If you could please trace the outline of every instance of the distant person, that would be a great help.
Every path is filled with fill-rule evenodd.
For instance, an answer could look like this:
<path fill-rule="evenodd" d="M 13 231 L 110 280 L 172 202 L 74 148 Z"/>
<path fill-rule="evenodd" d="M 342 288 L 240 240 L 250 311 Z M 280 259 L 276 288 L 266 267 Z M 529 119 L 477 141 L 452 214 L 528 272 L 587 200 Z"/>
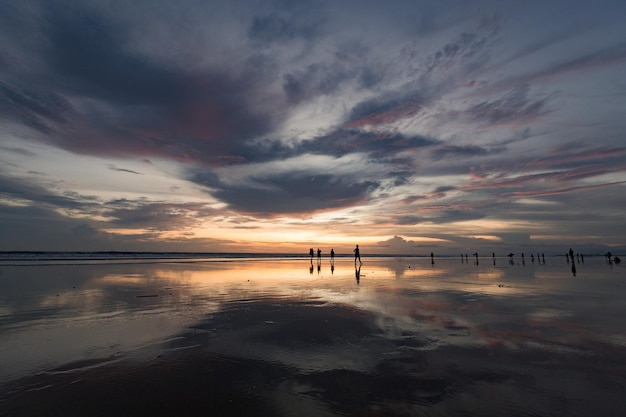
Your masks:
<path fill-rule="evenodd" d="M 573 263 L 574 259 L 574 253 L 571 247 L 569 250 L 569 255 Z"/>
<path fill-rule="evenodd" d="M 311 264 L 314 256 L 314 249 L 312 248 L 310 248 L 309 253 L 311 261 Z"/>
<path fill-rule="evenodd" d="M 332 263 L 334 260 L 335 254 L 334 249 L 331 249 L 330 254 L 330 258 Z"/>
<path fill-rule="evenodd" d="M 360 264 L 362 264 L 360 256 L 360 252 L 358 244 L 357 244 L 354 250 L 355 258 L 355 265 L 358 258 Z"/>
<path fill-rule="evenodd" d="M 434 265 L 434 255 L 432 251 L 430 254 L 431 260 L 431 264 Z"/>
<path fill-rule="evenodd" d="M 317 251 L 317 257 L 318 265 L 321 261 L 321 253 L 322 253 L 321 249 L 318 248 Z"/>

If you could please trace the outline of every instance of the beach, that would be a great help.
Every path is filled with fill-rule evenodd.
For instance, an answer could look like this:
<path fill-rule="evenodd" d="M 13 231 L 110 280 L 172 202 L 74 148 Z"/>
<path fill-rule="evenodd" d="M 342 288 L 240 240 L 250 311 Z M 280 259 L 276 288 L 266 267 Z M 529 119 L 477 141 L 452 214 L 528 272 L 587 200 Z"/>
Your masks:
<path fill-rule="evenodd" d="M 317 260 L 304 257 L 246 257 L 224 258 L 178 257 L 122 258 L 114 255 L 97 259 L 52 257 L 41 262 L 21 259 L 0 262 L 0 416 L 160 416 L 183 415 L 258 416 L 452 416 L 626 416 L 626 302 L 626 271 L 623 264 L 608 263 L 604 256 L 587 257 L 573 265 L 561 257 L 546 257 L 544 261 L 516 258 L 407 257 L 364 257 L 362 266 L 349 257 Z"/>

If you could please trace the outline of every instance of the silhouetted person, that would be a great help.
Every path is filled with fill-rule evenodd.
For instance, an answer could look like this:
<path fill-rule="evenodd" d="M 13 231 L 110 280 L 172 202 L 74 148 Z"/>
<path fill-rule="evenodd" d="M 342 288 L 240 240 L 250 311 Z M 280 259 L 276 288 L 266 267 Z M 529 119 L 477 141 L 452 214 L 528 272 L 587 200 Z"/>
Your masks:
<path fill-rule="evenodd" d="M 433 252 L 430 253 L 431 261 L 431 265 L 434 265 L 434 256 Z"/>
<path fill-rule="evenodd" d="M 330 254 L 331 263 L 334 263 L 334 258 L 335 256 L 334 249 L 331 249 Z"/>
<path fill-rule="evenodd" d="M 473 255 L 475 256 L 476 265 L 480 264 L 479 263 L 478 258 L 478 255 L 476 251 Z"/>
<path fill-rule="evenodd" d="M 569 250 L 569 255 L 573 263 L 574 259 L 574 253 L 571 247 Z"/>
<path fill-rule="evenodd" d="M 317 257 L 318 261 L 321 260 L 321 253 L 322 253 L 321 249 L 318 248 L 317 251 Z"/>
<path fill-rule="evenodd" d="M 576 256 L 577 262 L 580 263 L 580 256 L 577 252 Z"/>
<path fill-rule="evenodd" d="M 621 259 L 619 257 L 615 256 L 614 258 L 614 262 L 617 264 L 621 263 Z"/>
<path fill-rule="evenodd" d="M 531 253 L 531 261 L 534 265 L 534 254 Z"/>
<path fill-rule="evenodd" d="M 311 261 L 311 264 L 314 256 L 314 249 L 312 248 L 310 248 L 309 253 Z"/>
<path fill-rule="evenodd" d="M 357 244 L 354 250 L 355 258 L 355 265 L 358 258 L 360 264 L 362 264 L 360 256 L 360 252 L 358 244 Z"/>
<path fill-rule="evenodd" d="M 584 263 L 584 254 L 581 253 L 580 258 L 581 256 L 581 262 Z"/>
<path fill-rule="evenodd" d="M 461 255 L 461 260 L 463 264 L 464 262 L 464 257 L 462 253 Z"/>
<path fill-rule="evenodd" d="M 542 259 L 544 266 L 545 264 L 545 257 L 543 253 L 542 254 Z"/>

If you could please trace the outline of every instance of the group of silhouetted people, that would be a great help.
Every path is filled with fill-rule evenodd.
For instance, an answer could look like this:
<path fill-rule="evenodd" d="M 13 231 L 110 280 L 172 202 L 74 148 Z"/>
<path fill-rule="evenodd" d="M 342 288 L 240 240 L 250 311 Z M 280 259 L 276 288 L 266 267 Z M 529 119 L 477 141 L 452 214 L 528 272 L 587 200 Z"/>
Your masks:
<path fill-rule="evenodd" d="M 319 247 L 316 252 L 313 248 L 310 248 L 309 252 L 311 264 L 309 270 L 312 275 L 314 270 L 313 259 L 317 253 L 317 270 L 319 275 L 321 268 L 322 251 Z M 355 264 L 355 274 L 357 285 L 360 281 L 360 270 L 362 263 L 360 255 L 360 250 L 357 244 L 354 250 L 353 249 L 354 254 Z M 334 271 L 334 262 L 335 254 L 334 249 L 330 249 L 330 257 L 331 273 L 335 272 Z"/>
<path fill-rule="evenodd" d="M 311 264 L 313 264 L 313 259 L 316 253 L 317 253 L 317 258 L 318 266 L 321 262 L 322 256 L 322 252 L 320 248 L 319 248 L 315 252 L 313 248 L 310 248 L 309 252 Z M 354 250 L 355 262 L 356 265 L 357 259 L 360 264 L 362 264 L 362 263 L 360 255 L 360 250 L 358 244 L 357 244 Z M 330 260 L 331 264 L 334 264 L 335 253 L 333 248 L 330 251 Z"/>
<path fill-rule="evenodd" d="M 310 248 L 309 252 L 311 263 L 312 265 L 315 254 L 316 253 L 317 253 L 317 258 L 318 264 L 321 263 L 322 253 L 321 249 L 319 248 L 318 247 L 317 252 L 315 252 L 313 248 Z M 335 253 L 333 248 L 330 252 L 330 257 L 331 263 L 334 262 Z"/>

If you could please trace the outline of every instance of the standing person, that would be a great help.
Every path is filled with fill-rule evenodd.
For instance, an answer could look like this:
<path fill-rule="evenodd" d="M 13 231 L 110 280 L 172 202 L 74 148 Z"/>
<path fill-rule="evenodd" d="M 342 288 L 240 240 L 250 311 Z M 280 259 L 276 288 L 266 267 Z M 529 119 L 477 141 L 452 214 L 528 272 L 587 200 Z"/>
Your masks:
<path fill-rule="evenodd" d="M 312 265 L 312 262 L 314 254 L 314 249 L 312 248 L 311 247 L 309 252 L 311 263 Z"/>
<path fill-rule="evenodd" d="M 360 252 L 358 244 L 357 244 L 354 250 L 355 256 L 355 265 L 358 258 L 360 264 L 362 264 L 360 256 Z"/>
<path fill-rule="evenodd" d="M 321 261 L 321 254 L 322 252 L 320 248 L 318 248 L 317 251 L 317 255 L 318 265 Z"/>
<path fill-rule="evenodd" d="M 334 255 L 335 257 L 334 249 L 331 249 L 330 254 L 331 263 L 334 263 Z"/>

